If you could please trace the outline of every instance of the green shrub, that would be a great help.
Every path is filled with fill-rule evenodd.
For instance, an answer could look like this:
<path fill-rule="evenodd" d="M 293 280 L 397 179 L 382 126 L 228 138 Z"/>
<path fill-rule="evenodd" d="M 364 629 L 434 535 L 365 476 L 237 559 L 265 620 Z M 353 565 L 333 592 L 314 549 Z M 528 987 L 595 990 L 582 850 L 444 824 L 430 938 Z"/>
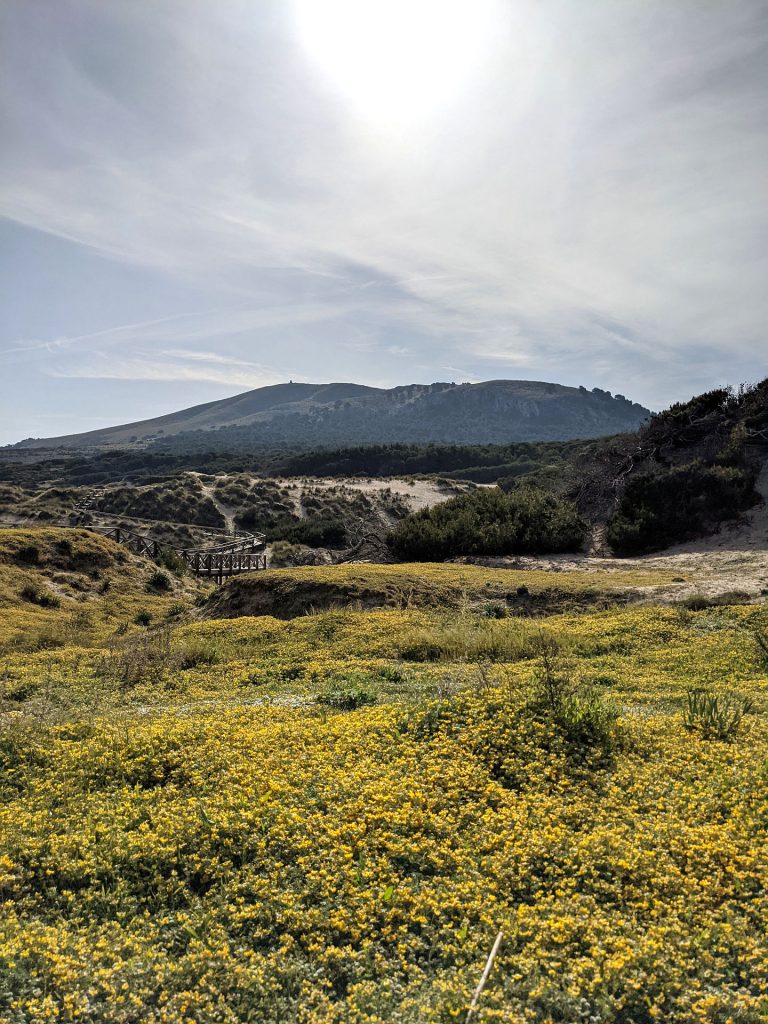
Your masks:
<path fill-rule="evenodd" d="M 557 718 L 558 724 L 569 741 L 582 746 L 601 746 L 608 749 L 614 747 L 617 737 L 617 728 L 618 711 L 614 704 L 606 700 L 597 690 L 585 688 L 566 697 L 560 706 Z"/>
<path fill-rule="evenodd" d="M 285 541 L 291 544 L 299 544 L 311 547 L 343 548 L 347 543 L 347 534 L 344 522 L 340 517 L 320 512 L 299 520 L 293 516 L 284 516 L 267 529 L 266 537 L 269 542 L 278 541 Z"/>
<path fill-rule="evenodd" d="M 304 676 L 306 672 L 305 666 L 298 664 L 280 667 L 268 667 L 255 669 L 240 678 L 237 685 L 241 687 L 262 686 L 269 684 L 282 684 L 294 682 Z"/>
<path fill-rule="evenodd" d="M 45 730 L 38 724 L 26 718 L 17 719 L 13 716 L 7 716 L 9 721 L 5 724 L 0 725 L 0 794 L 5 790 L 22 790 L 25 786 L 29 771 L 45 765 L 49 756 L 46 744 Z"/>
<path fill-rule="evenodd" d="M 188 567 L 184 561 L 173 549 L 168 548 L 163 550 L 160 556 L 160 561 L 163 566 L 171 572 L 180 577 L 186 575 L 188 571 Z"/>
<path fill-rule="evenodd" d="M 186 640 L 178 651 L 176 659 L 179 668 L 183 670 L 204 666 L 214 665 L 221 661 L 221 653 L 218 647 L 210 641 L 202 638 Z"/>
<path fill-rule="evenodd" d="M 238 680 L 237 686 L 242 688 L 254 686 L 262 686 L 271 681 L 269 674 L 262 670 L 257 669 L 250 672 Z"/>
<path fill-rule="evenodd" d="M 60 598 L 53 593 L 35 584 L 29 584 L 24 586 L 20 593 L 20 597 L 24 600 L 43 608 L 59 608 L 61 604 Z"/>
<path fill-rule="evenodd" d="M 738 732 L 743 718 L 754 709 L 754 701 L 735 694 L 713 694 L 697 688 L 688 691 L 686 707 L 684 713 L 684 725 L 690 731 L 699 732 L 703 738 L 729 741 L 733 739 Z"/>
<path fill-rule="evenodd" d="M 348 681 L 333 686 L 316 697 L 318 702 L 334 709 L 348 711 L 376 703 L 377 695 L 365 683 Z"/>
<path fill-rule="evenodd" d="M 33 544 L 22 545 L 16 552 L 14 560 L 23 565 L 35 565 L 39 564 L 40 558 L 40 552 L 38 547 Z"/>
<path fill-rule="evenodd" d="M 754 470 L 718 465 L 706 465 L 698 460 L 686 465 L 645 471 L 631 478 L 626 486 L 616 514 L 608 524 L 606 539 L 617 555 L 635 555 L 657 550 L 701 535 L 726 520 L 732 519 L 755 502 Z"/>
<path fill-rule="evenodd" d="M 142 609 L 135 615 L 133 620 L 134 624 L 146 627 L 150 625 L 153 619 L 152 613 L 145 609 Z"/>
<path fill-rule="evenodd" d="M 764 667 L 768 670 L 768 628 L 764 627 L 761 623 L 755 622 L 747 627 L 753 639 L 758 656 Z"/>
<path fill-rule="evenodd" d="M 378 675 L 383 679 L 391 683 L 402 683 L 408 678 L 407 673 L 395 665 L 385 665 L 378 669 Z"/>
<path fill-rule="evenodd" d="M 162 571 L 158 570 L 152 573 L 146 585 L 146 589 L 151 592 L 160 593 L 167 592 L 171 587 L 171 581 L 168 575 Z"/>
<path fill-rule="evenodd" d="M 115 645 L 107 654 L 96 663 L 95 670 L 98 675 L 115 681 L 121 689 L 128 690 L 143 683 L 157 684 L 164 681 L 170 671 L 176 667 L 171 645 L 171 632 L 169 627 L 149 633 L 139 635 Z M 141 625 L 149 625 L 143 621 Z"/>
<path fill-rule="evenodd" d="M 443 648 L 439 645 L 426 639 L 417 639 L 401 646 L 399 656 L 405 661 L 420 663 L 440 661 L 444 654 Z"/>
<path fill-rule="evenodd" d="M 740 604 L 750 604 L 753 600 L 751 595 L 743 591 L 730 591 L 710 597 L 697 593 L 688 596 L 675 603 L 676 608 L 691 611 L 699 611 L 715 607 L 725 607 Z"/>
<path fill-rule="evenodd" d="M 574 695 L 575 689 L 572 673 L 572 667 L 561 642 L 552 634 L 540 628 L 533 635 L 531 641 L 532 650 L 536 660 L 533 674 L 532 689 L 532 705 L 542 707 L 552 712 L 559 712 L 568 698 Z"/>
<path fill-rule="evenodd" d="M 531 707 L 534 712 L 543 713 L 571 746 L 578 748 L 599 747 L 610 753 L 620 740 L 617 726 L 618 710 L 593 686 L 585 686 L 574 678 L 568 652 L 554 635 L 541 630 L 532 639 L 538 662 L 534 668 Z"/>
<path fill-rule="evenodd" d="M 495 555 L 573 551 L 582 545 L 587 529 L 572 504 L 534 487 L 520 486 L 507 493 L 497 488 L 477 489 L 408 516 L 395 526 L 388 536 L 388 543 L 396 557 L 418 561 L 436 561 L 458 555 Z"/>

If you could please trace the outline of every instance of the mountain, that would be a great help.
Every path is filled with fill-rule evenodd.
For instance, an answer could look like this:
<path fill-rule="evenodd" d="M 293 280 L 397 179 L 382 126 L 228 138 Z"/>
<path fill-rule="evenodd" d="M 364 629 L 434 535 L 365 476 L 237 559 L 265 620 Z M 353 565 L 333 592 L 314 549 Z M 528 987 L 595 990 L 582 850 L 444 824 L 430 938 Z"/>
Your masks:
<path fill-rule="evenodd" d="M 60 437 L 22 440 L 17 447 L 103 448 L 136 445 L 189 450 L 233 450 L 266 444 L 310 446 L 387 442 L 481 444 L 597 437 L 635 430 L 651 415 L 648 409 L 610 392 L 534 381 L 498 380 L 475 384 L 436 383 L 383 389 L 350 383 L 316 384 L 290 383 L 261 388 L 149 420 Z"/>

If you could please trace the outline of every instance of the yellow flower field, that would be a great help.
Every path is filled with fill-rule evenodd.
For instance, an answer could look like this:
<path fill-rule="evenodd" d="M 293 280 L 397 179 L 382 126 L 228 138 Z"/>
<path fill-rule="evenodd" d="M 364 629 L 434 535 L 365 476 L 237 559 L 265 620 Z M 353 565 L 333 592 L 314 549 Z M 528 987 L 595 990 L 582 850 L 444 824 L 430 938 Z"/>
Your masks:
<path fill-rule="evenodd" d="M 757 1024 L 768 1019 L 768 784 L 767 667 L 754 635 L 764 635 L 768 617 L 758 605 L 687 610 L 640 606 L 534 619 L 490 618 L 466 609 L 339 610 L 282 621 L 268 617 L 174 623 L 157 611 L 158 626 L 107 633 L 104 610 L 94 603 L 95 633 L 56 646 L 5 654 L 0 669 L 0 1019 L 15 1024 L 44 1022 L 226 1024 L 462 1021 L 497 931 L 505 938 L 474 1020 L 515 1024 L 592 1021 L 598 1024 Z M 718 741 L 685 726 L 686 693 L 694 687 L 714 695 L 748 697 L 754 704 L 730 737 Z M 549 649 L 576 697 L 556 713 L 534 698 Z"/>

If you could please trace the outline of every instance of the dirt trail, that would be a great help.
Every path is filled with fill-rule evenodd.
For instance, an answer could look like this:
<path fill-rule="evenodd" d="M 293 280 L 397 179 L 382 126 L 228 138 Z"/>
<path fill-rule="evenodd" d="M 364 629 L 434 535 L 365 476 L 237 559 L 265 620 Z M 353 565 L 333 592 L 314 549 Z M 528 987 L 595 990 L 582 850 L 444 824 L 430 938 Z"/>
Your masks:
<path fill-rule="evenodd" d="M 226 479 L 226 476 L 216 477 L 214 483 L 205 483 L 202 479 L 202 474 L 193 471 L 190 475 L 196 478 L 204 496 L 208 498 L 225 521 L 225 533 L 230 536 L 234 535 L 236 531 L 234 515 L 234 510 L 220 501 L 216 494 L 216 482 L 220 479 Z"/>

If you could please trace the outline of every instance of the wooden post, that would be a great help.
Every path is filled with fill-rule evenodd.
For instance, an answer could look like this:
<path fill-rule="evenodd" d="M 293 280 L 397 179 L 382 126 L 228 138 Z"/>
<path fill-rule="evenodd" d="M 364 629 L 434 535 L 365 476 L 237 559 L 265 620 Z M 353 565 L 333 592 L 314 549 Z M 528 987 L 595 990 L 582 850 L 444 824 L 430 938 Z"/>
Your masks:
<path fill-rule="evenodd" d="M 497 935 L 480 980 L 471 1000 L 466 1017 L 465 1024 L 469 1024 L 470 1021 L 477 1008 L 478 1002 L 487 982 L 503 938 L 503 933 L 499 932 Z"/>

